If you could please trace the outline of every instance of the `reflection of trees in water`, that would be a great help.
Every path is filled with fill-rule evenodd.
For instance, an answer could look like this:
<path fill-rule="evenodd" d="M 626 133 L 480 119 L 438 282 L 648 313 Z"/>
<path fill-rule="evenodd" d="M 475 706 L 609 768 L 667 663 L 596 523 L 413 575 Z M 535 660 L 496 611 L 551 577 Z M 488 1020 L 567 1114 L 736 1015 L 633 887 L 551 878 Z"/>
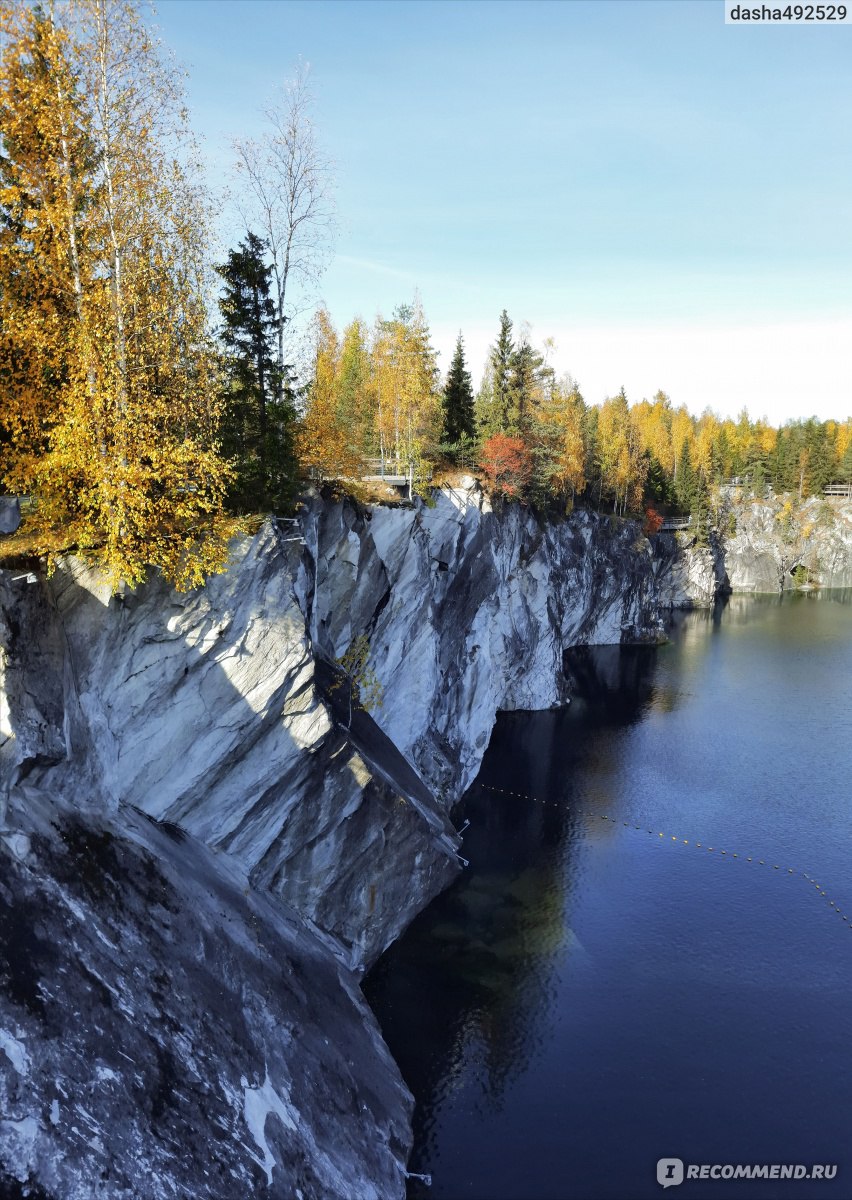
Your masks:
<path fill-rule="evenodd" d="M 539 1046 L 540 1017 L 550 1008 L 553 996 L 552 978 L 557 955 L 566 945 L 566 895 L 572 839 L 565 812 L 509 797 L 494 804 L 493 793 L 481 792 L 470 798 L 466 810 L 475 832 L 466 845 L 474 863 L 484 860 L 486 844 L 495 839 L 499 853 L 488 856 L 487 867 L 472 874 L 457 894 L 452 921 L 433 928 L 433 936 L 442 939 L 455 956 L 450 968 L 469 985 L 477 1000 L 474 1020 L 466 1022 L 467 1043 L 456 1046 L 456 1052 L 465 1062 L 476 1061 L 489 1107 L 498 1107 L 508 1078 L 524 1067 Z"/>
<path fill-rule="evenodd" d="M 539 1019 L 552 1002 L 554 957 L 568 939 L 564 920 L 566 871 L 563 860 L 570 855 L 570 836 L 565 812 L 475 788 L 465 802 L 464 813 L 472 822 L 464 844 L 473 866 L 416 920 L 402 939 L 382 958 L 365 985 L 365 993 L 377 1012 L 387 1041 L 411 1089 L 421 1103 L 416 1120 L 418 1143 L 429 1137 L 431 1109 L 459 1083 L 463 1071 L 473 1070 L 483 1086 L 482 1101 L 497 1108 L 508 1079 L 527 1064 L 537 1047 Z"/>
<path fill-rule="evenodd" d="M 578 657 L 576 680 L 585 705 L 545 713 L 500 715 L 478 782 L 471 788 L 458 815 L 471 821 L 463 849 L 472 866 L 414 922 L 405 935 L 380 961 L 365 984 L 365 993 L 377 1012 L 387 1042 L 419 1104 L 415 1120 L 418 1148 L 414 1162 L 427 1162 L 435 1111 L 463 1078 L 480 1080 L 482 1104 L 499 1109 L 508 1081 L 523 1071 L 540 1046 L 545 1016 L 554 1003 L 556 970 L 567 958 L 582 969 L 583 951 L 570 929 L 572 862 L 580 833 L 567 806 L 574 800 L 575 766 L 594 753 L 592 733 L 603 725 L 635 722 L 651 696 L 656 649 L 606 647 L 587 650 Z M 547 804 L 493 791 L 494 787 L 541 797 Z"/>
<path fill-rule="evenodd" d="M 771 610 L 776 610 L 789 600 L 789 595 L 782 593 L 775 594 L 735 594 L 727 598 L 722 618 L 724 624 L 730 626 L 744 626 L 764 621 Z"/>
<path fill-rule="evenodd" d="M 812 622 L 829 618 L 828 605 L 852 606 L 852 588 L 764 593 L 736 593 L 719 600 L 713 608 L 676 615 L 672 622 L 672 636 L 677 641 L 684 668 L 691 669 L 693 657 L 707 652 L 711 640 L 706 636 L 724 626 L 730 631 L 757 630 L 761 636 L 778 637 L 787 642 L 799 632 L 807 642 L 813 635 Z"/>
<path fill-rule="evenodd" d="M 767 612 L 785 605 L 839 604 L 846 606 L 852 605 L 852 588 L 820 588 L 810 591 L 787 591 L 775 594 L 736 594 L 729 597 L 725 606 L 723 618 L 726 624 L 745 625 L 765 619 Z"/>

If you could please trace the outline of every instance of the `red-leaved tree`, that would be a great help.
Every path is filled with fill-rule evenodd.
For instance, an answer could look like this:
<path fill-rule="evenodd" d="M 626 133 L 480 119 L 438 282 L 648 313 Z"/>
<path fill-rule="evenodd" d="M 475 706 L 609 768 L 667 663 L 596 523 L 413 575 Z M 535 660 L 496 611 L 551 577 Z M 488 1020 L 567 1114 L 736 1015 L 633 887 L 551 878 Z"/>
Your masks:
<path fill-rule="evenodd" d="M 664 517 L 655 509 L 651 505 L 645 507 L 645 518 L 643 530 L 646 535 L 652 535 L 658 533 L 664 522 Z"/>
<path fill-rule="evenodd" d="M 480 464 L 490 490 L 511 497 L 521 495 L 531 479 L 533 466 L 531 453 L 522 439 L 499 433 L 492 436 L 483 444 Z"/>

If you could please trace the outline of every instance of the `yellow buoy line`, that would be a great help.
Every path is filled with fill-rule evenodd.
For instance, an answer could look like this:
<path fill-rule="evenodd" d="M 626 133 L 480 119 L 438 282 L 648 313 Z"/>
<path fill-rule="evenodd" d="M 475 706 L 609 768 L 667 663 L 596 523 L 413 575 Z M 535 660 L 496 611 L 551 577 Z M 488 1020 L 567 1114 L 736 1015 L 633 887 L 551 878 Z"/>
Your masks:
<path fill-rule="evenodd" d="M 652 837 L 716 854 L 727 859 L 733 859 L 757 865 L 767 865 L 771 870 L 804 880 L 816 890 L 820 898 L 824 898 L 828 907 L 840 916 L 848 928 L 852 929 L 852 917 L 841 910 L 836 903 L 814 878 L 805 872 L 795 868 L 775 863 L 770 859 L 728 851 L 696 840 L 687 839 L 606 815 L 601 815 L 599 819 L 639 832 L 644 832 Z M 482 783 L 481 788 L 501 794 L 550 806 L 564 812 L 570 805 L 529 794 Z"/>

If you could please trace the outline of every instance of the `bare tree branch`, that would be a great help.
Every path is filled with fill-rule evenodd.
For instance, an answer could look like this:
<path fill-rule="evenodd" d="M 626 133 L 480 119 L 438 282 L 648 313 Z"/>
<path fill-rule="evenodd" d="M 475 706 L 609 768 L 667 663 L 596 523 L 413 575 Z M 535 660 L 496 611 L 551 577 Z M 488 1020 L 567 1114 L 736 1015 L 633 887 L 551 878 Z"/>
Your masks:
<path fill-rule="evenodd" d="M 316 283 L 326 266 L 335 232 L 332 164 L 320 150 L 312 117 L 313 96 L 309 87 L 309 65 L 300 62 L 294 78 L 281 89 L 264 112 L 268 127 L 260 139 L 239 139 L 234 142 L 237 172 L 244 185 L 244 196 L 238 199 L 238 207 L 247 229 L 255 229 L 266 243 L 271 257 L 277 314 L 277 343 L 279 379 L 284 381 L 284 326 L 298 312 L 293 303 L 293 284 L 303 287 Z"/>

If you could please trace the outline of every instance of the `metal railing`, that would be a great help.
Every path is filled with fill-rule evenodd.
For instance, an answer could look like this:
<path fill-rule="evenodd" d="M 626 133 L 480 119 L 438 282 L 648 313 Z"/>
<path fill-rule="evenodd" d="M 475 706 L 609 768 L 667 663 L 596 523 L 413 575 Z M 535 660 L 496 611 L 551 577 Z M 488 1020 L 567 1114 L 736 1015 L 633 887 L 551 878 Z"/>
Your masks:
<path fill-rule="evenodd" d="M 415 463 L 409 460 L 387 457 L 383 459 L 378 458 L 366 459 L 364 464 L 365 472 L 361 477 L 364 482 L 375 482 L 380 481 L 390 486 L 400 487 L 405 486 L 409 489 L 409 495 L 411 495 L 415 481 L 431 481 L 433 473 L 431 467 L 425 472 L 415 470 Z"/>
<path fill-rule="evenodd" d="M 387 457 L 366 459 L 365 464 L 366 471 L 362 478 L 373 480 L 381 479 L 387 482 L 400 483 L 407 483 L 411 476 L 412 465 L 401 459 Z"/>

